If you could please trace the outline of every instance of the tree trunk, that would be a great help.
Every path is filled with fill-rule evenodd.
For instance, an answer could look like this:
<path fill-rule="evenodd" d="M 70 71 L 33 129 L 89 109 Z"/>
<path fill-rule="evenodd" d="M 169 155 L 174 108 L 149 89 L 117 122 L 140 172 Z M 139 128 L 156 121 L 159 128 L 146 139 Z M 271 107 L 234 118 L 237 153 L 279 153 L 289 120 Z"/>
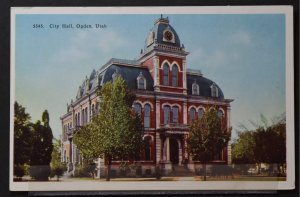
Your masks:
<path fill-rule="evenodd" d="M 259 163 L 258 166 L 258 174 L 261 174 L 261 163 Z"/>
<path fill-rule="evenodd" d="M 107 161 L 108 165 L 107 168 L 107 172 L 106 175 L 107 173 L 106 180 L 106 181 L 110 181 L 110 175 L 111 167 L 111 163 L 112 159 L 110 155 L 107 156 L 108 162 Z"/>
<path fill-rule="evenodd" d="M 203 164 L 204 168 L 204 181 L 206 181 L 206 163 Z"/>

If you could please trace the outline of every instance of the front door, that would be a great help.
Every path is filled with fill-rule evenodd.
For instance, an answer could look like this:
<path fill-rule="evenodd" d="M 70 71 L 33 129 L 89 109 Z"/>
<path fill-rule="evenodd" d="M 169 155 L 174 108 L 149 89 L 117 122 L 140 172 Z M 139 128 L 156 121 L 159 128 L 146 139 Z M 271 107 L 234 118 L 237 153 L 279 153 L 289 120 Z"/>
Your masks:
<path fill-rule="evenodd" d="M 179 150 L 178 143 L 176 139 L 177 138 L 171 137 L 170 140 L 170 159 L 173 165 L 174 164 L 178 164 L 179 162 Z"/>

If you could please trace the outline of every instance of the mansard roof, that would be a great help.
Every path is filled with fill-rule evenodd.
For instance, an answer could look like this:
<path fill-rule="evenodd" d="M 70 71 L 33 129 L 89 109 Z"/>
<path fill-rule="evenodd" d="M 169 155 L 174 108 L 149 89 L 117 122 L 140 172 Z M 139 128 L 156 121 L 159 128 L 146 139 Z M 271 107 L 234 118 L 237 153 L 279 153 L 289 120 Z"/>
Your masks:
<path fill-rule="evenodd" d="M 145 77 L 146 81 L 146 90 L 151 91 L 153 91 L 154 90 L 153 85 L 153 79 L 149 71 L 146 67 L 128 66 L 121 65 L 115 64 L 113 64 L 110 66 L 104 71 L 102 84 L 112 80 L 112 75 L 116 72 L 118 72 L 125 81 L 129 89 L 138 89 L 137 84 L 137 79 L 141 72 L 144 77 Z"/>
<path fill-rule="evenodd" d="M 199 96 L 208 97 L 212 97 L 211 94 L 211 85 L 215 84 L 218 89 L 218 97 L 216 98 L 224 99 L 224 95 L 221 89 L 216 83 L 209 79 L 202 76 L 202 74 L 200 75 L 193 74 L 189 73 L 187 73 L 187 91 L 188 95 L 192 95 L 192 85 L 195 81 L 199 86 Z"/>
<path fill-rule="evenodd" d="M 81 85 L 78 91 L 76 99 L 79 99 L 90 91 L 92 91 L 101 86 L 107 82 L 112 80 L 113 74 L 116 73 L 122 77 L 125 81 L 129 89 L 138 90 L 137 83 L 137 78 L 141 74 L 145 77 L 146 81 L 146 91 L 154 91 L 154 84 L 153 79 L 148 69 L 140 64 L 135 60 L 128 60 L 112 58 L 112 59 L 108 61 L 105 65 L 100 68 L 98 72 L 92 71 L 90 78 L 86 78 Z M 187 69 L 187 91 L 188 95 L 192 95 L 192 84 L 196 82 L 199 86 L 199 96 L 207 97 L 211 97 L 211 85 L 215 84 L 218 89 L 218 97 L 216 98 L 224 99 L 223 93 L 220 87 L 211 80 L 207 78 L 203 77 L 201 71 L 197 70 Z M 87 89 L 87 84 L 85 83 L 89 83 L 88 90 Z"/>

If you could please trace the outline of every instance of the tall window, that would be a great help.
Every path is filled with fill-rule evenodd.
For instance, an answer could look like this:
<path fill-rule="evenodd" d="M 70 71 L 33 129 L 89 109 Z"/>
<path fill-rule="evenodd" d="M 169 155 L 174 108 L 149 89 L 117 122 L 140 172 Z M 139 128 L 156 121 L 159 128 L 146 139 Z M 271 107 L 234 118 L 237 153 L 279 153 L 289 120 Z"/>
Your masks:
<path fill-rule="evenodd" d="M 135 113 L 139 114 L 141 117 L 141 105 L 137 103 L 134 104 L 134 109 Z"/>
<path fill-rule="evenodd" d="M 81 125 L 80 120 L 80 111 L 77 116 L 78 120 L 77 119 L 78 123 L 77 125 L 80 126 Z"/>
<path fill-rule="evenodd" d="M 147 137 L 146 136 L 144 140 L 145 142 L 145 161 L 150 161 L 151 159 L 151 138 L 152 137 L 148 136 Z"/>
<path fill-rule="evenodd" d="M 198 118 L 202 118 L 204 114 L 204 109 L 202 108 L 200 108 L 198 112 Z"/>
<path fill-rule="evenodd" d="M 141 71 L 139 75 L 137 78 L 137 85 L 138 89 L 146 89 L 146 80 Z"/>
<path fill-rule="evenodd" d="M 84 117 L 85 113 L 83 108 L 82 110 L 82 112 L 81 117 L 82 115 L 81 120 L 81 125 L 84 125 L 84 122 L 85 118 Z"/>
<path fill-rule="evenodd" d="M 168 86 L 169 86 L 169 66 L 166 62 L 163 67 L 163 85 Z"/>
<path fill-rule="evenodd" d="M 170 119 L 170 107 L 168 106 L 164 106 L 163 110 L 164 112 L 164 124 L 168 124 Z"/>
<path fill-rule="evenodd" d="M 78 124 L 78 123 L 77 120 L 78 122 L 77 118 L 77 114 L 75 114 L 75 126 L 79 125 Z"/>
<path fill-rule="evenodd" d="M 175 105 L 172 109 L 173 118 L 172 119 L 173 124 L 174 123 L 178 123 L 178 118 L 179 108 L 176 106 Z"/>
<path fill-rule="evenodd" d="M 85 122 L 87 125 L 88 119 L 88 109 L 86 107 L 85 112 Z"/>
<path fill-rule="evenodd" d="M 138 89 L 145 89 L 145 79 L 143 78 L 139 78 L 138 81 Z"/>
<path fill-rule="evenodd" d="M 148 104 L 147 103 L 144 107 L 144 126 L 145 128 L 149 128 L 150 126 L 150 105 Z"/>
<path fill-rule="evenodd" d="M 91 113 L 92 116 L 94 116 L 95 112 L 95 106 L 96 105 L 92 104 Z"/>
<path fill-rule="evenodd" d="M 195 119 L 195 115 L 196 111 L 195 108 L 191 108 L 190 111 L 190 121 L 194 121 Z"/>
<path fill-rule="evenodd" d="M 199 86 L 195 81 L 192 85 L 192 95 L 199 95 Z"/>
<path fill-rule="evenodd" d="M 218 110 L 217 115 L 220 120 L 222 118 L 224 114 L 223 114 L 222 110 Z"/>
<path fill-rule="evenodd" d="M 175 64 L 172 68 L 172 86 L 177 87 L 178 85 L 178 66 Z"/>
<path fill-rule="evenodd" d="M 214 97 L 218 97 L 218 90 L 217 86 L 213 83 L 211 86 L 211 96 Z"/>

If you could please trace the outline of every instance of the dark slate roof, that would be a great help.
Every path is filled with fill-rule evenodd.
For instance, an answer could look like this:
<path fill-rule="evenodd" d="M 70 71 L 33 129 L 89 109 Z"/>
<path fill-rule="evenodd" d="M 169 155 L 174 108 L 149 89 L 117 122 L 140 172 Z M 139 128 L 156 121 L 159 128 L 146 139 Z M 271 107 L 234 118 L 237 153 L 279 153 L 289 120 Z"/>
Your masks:
<path fill-rule="evenodd" d="M 215 84 L 217 86 L 218 90 L 218 98 L 224 99 L 224 95 L 222 91 L 219 86 L 209 79 L 206 78 L 200 75 L 195 75 L 187 74 L 187 89 L 188 95 L 192 95 L 192 85 L 196 80 L 196 82 L 199 86 L 200 96 L 209 97 L 211 97 L 211 90 L 210 86 L 213 84 Z"/>
<path fill-rule="evenodd" d="M 101 71 L 107 67 L 108 66 L 112 64 L 115 64 L 120 65 L 118 64 L 125 65 L 123 64 L 128 65 L 140 65 L 140 63 L 136 60 L 121 59 L 115 58 L 111 58 L 108 62 L 101 67 L 100 70 Z"/>
<path fill-rule="evenodd" d="M 157 43 L 160 44 L 165 44 L 178 47 L 181 47 L 180 40 L 178 35 L 174 29 L 169 23 L 169 20 L 166 18 L 160 18 L 155 22 L 154 26 L 150 31 L 154 32 L 154 40 L 157 40 Z M 173 33 L 174 33 L 175 39 L 175 43 L 164 42 L 163 39 L 163 33 L 164 31 L 168 26 Z M 146 38 L 145 45 L 145 50 L 147 47 L 147 40 Z"/>
<path fill-rule="evenodd" d="M 102 84 L 112 80 L 112 75 L 116 72 L 118 72 L 126 82 L 127 85 L 129 89 L 137 89 L 137 78 L 139 75 L 141 71 L 146 80 L 146 90 L 151 91 L 153 91 L 154 90 L 153 85 L 153 79 L 149 72 L 148 68 L 142 67 L 126 66 L 114 64 L 108 67 L 103 75 L 103 79 Z"/>
<path fill-rule="evenodd" d="M 137 77 L 142 73 L 146 80 L 146 91 L 154 91 L 153 83 L 154 85 L 153 79 L 147 67 L 138 66 L 136 61 L 117 59 L 112 59 L 108 62 L 114 63 L 110 65 L 107 64 L 106 67 L 102 67 L 99 71 L 98 81 L 96 76 L 96 72 L 93 70 L 89 79 L 87 78 L 83 81 L 77 94 L 77 99 L 86 94 L 87 93 L 86 88 L 86 82 L 89 82 L 89 91 L 90 91 L 98 87 L 98 85 L 102 85 L 107 82 L 112 80 L 112 74 L 116 73 L 120 74 L 125 81 L 129 89 L 137 89 Z M 215 83 L 213 81 L 202 76 L 201 72 L 199 70 L 195 70 L 187 69 L 187 91 L 188 95 L 192 95 L 192 85 L 195 81 L 199 86 L 200 96 L 211 97 L 211 85 Z M 218 91 L 218 98 L 224 99 L 223 93 L 219 86 L 216 84 Z M 96 82 L 99 81 L 99 84 Z"/>

